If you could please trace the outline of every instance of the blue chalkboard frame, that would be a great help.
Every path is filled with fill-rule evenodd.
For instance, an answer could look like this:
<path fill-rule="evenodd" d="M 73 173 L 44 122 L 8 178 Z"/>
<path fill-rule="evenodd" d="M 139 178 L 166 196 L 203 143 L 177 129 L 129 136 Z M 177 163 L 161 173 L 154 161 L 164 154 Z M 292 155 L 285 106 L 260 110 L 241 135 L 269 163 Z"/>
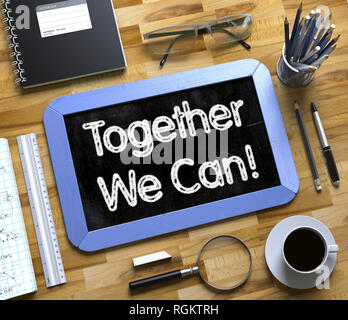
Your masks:
<path fill-rule="evenodd" d="M 44 114 L 44 124 L 61 205 L 68 237 L 73 245 L 84 251 L 95 251 L 176 231 L 284 204 L 290 202 L 295 196 L 299 188 L 299 181 L 295 165 L 270 74 L 266 66 L 254 59 L 246 59 L 178 73 L 177 73 L 115 86 L 61 97 L 50 103 Z M 153 96 L 250 76 L 254 81 L 274 157 L 280 180 L 279 186 L 167 213 L 106 228 L 88 232 L 83 209 L 64 120 L 64 116 L 74 113 Z"/>

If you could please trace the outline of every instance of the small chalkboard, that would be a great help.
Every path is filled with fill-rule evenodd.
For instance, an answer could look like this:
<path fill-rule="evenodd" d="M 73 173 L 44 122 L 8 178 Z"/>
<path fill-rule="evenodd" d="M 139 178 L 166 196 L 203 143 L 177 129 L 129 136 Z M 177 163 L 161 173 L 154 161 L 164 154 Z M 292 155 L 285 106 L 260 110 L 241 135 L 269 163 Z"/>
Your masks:
<path fill-rule="evenodd" d="M 158 235 L 286 203 L 296 195 L 299 181 L 269 73 L 265 66 L 253 59 L 234 62 L 165 76 L 59 98 L 52 102 L 45 112 L 44 122 L 68 236 L 73 244 L 83 250 L 93 251 Z"/>

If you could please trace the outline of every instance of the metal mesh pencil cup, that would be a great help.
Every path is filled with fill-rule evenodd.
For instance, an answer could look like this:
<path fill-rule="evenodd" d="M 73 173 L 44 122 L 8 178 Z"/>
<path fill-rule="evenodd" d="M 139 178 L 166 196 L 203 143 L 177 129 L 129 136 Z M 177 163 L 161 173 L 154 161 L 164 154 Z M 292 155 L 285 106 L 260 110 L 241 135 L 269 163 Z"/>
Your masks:
<path fill-rule="evenodd" d="M 301 71 L 290 65 L 285 56 L 285 44 L 283 47 L 282 54 L 277 64 L 277 74 L 279 79 L 286 85 L 290 87 L 304 87 L 308 85 L 314 77 L 314 71 Z"/>

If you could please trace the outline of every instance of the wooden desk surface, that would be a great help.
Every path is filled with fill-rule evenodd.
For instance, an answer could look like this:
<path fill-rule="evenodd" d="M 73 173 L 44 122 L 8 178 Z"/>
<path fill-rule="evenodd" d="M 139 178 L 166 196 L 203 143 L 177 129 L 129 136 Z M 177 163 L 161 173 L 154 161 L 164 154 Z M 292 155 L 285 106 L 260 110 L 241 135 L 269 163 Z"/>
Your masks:
<path fill-rule="evenodd" d="M 283 43 L 283 18 L 286 14 L 292 24 L 300 1 L 294 0 L 114 0 L 115 7 L 128 65 L 125 70 L 23 91 L 14 85 L 4 33 L 0 33 L 0 136 L 9 139 L 38 287 L 37 292 L 24 298 L 31 299 L 300 299 L 348 299 L 348 78 L 348 5 L 346 0 L 304 0 L 304 14 L 321 4 L 329 6 L 332 12 L 332 23 L 336 24 L 335 34 L 342 34 L 337 50 L 316 74 L 313 82 L 307 88 L 293 89 L 284 86 L 276 76 L 276 65 Z M 117 248 L 110 249 L 94 254 L 81 253 L 70 244 L 67 238 L 48 150 L 42 119 L 44 110 L 52 100 L 60 96 L 181 71 L 222 63 L 243 58 L 255 58 L 265 64 L 271 72 L 300 179 L 300 190 L 294 201 L 285 206 L 171 234 Z M 266 265 L 264 253 L 265 242 L 270 231 L 281 220 L 292 215 L 308 215 L 319 219 L 329 227 L 340 247 L 337 264 L 331 277 L 329 290 L 290 290 L 273 278 Z M 196 254 L 195 245 L 217 234 L 228 233 L 241 237 L 250 247 L 255 262 L 251 278 L 242 288 L 228 294 L 217 294 L 207 289 L 197 277 L 188 278 L 178 283 L 130 296 L 128 288 L 129 281 L 192 264 Z M 32 132 L 37 134 L 63 260 L 66 272 L 67 283 L 62 286 L 46 289 L 30 208 L 16 142 L 16 136 Z M 250 13 L 254 15 L 254 29 L 251 37 L 248 41 L 252 47 L 250 53 L 239 45 L 219 47 L 207 36 L 200 38 L 192 51 L 184 55 L 169 58 L 164 68 L 159 70 L 159 58 L 147 51 L 141 43 L 142 31 L 178 24 L 208 22 L 218 16 L 237 13 Z M 341 177 L 341 185 L 336 190 L 330 182 L 308 104 L 313 99 L 320 109 L 320 114 L 336 159 Z M 295 99 L 301 104 L 323 187 L 321 194 L 316 193 L 292 104 Z M 173 261 L 134 271 L 131 258 L 166 249 L 173 257 Z"/>

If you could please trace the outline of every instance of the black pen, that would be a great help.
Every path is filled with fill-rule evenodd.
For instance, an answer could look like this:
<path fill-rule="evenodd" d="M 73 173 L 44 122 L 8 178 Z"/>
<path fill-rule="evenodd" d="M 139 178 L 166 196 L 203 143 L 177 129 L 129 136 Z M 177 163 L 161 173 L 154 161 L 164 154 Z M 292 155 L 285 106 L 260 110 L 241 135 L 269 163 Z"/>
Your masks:
<path fill-rule="evenodd" d="M 326 160 L 326 164 L 329 172 L 330 177 L 334 186 L 338 186 L 340 184 L 340 180 L 336 164 L 333 155 L 331 148 L 328 143 L 324 129 L 322 125 L 320 117 L 315 104 L 312 101 L 311 106 L 311 107 L 313 114 L 314 120 L 323 150 L 324 155 Z"/>
<path fill-rule="evenodd" d="M 310 143 L 308 137 L 303 119 L 301 110 L 297 102 L 295 101 L 294 107 L 300 128 L 301 133 L 308 158 L 308 159 L 312 173 L 315 186 L 317 191 L 321 191 L 322 187 L 320 181 L 318 172 L 316 166 Z"/>

